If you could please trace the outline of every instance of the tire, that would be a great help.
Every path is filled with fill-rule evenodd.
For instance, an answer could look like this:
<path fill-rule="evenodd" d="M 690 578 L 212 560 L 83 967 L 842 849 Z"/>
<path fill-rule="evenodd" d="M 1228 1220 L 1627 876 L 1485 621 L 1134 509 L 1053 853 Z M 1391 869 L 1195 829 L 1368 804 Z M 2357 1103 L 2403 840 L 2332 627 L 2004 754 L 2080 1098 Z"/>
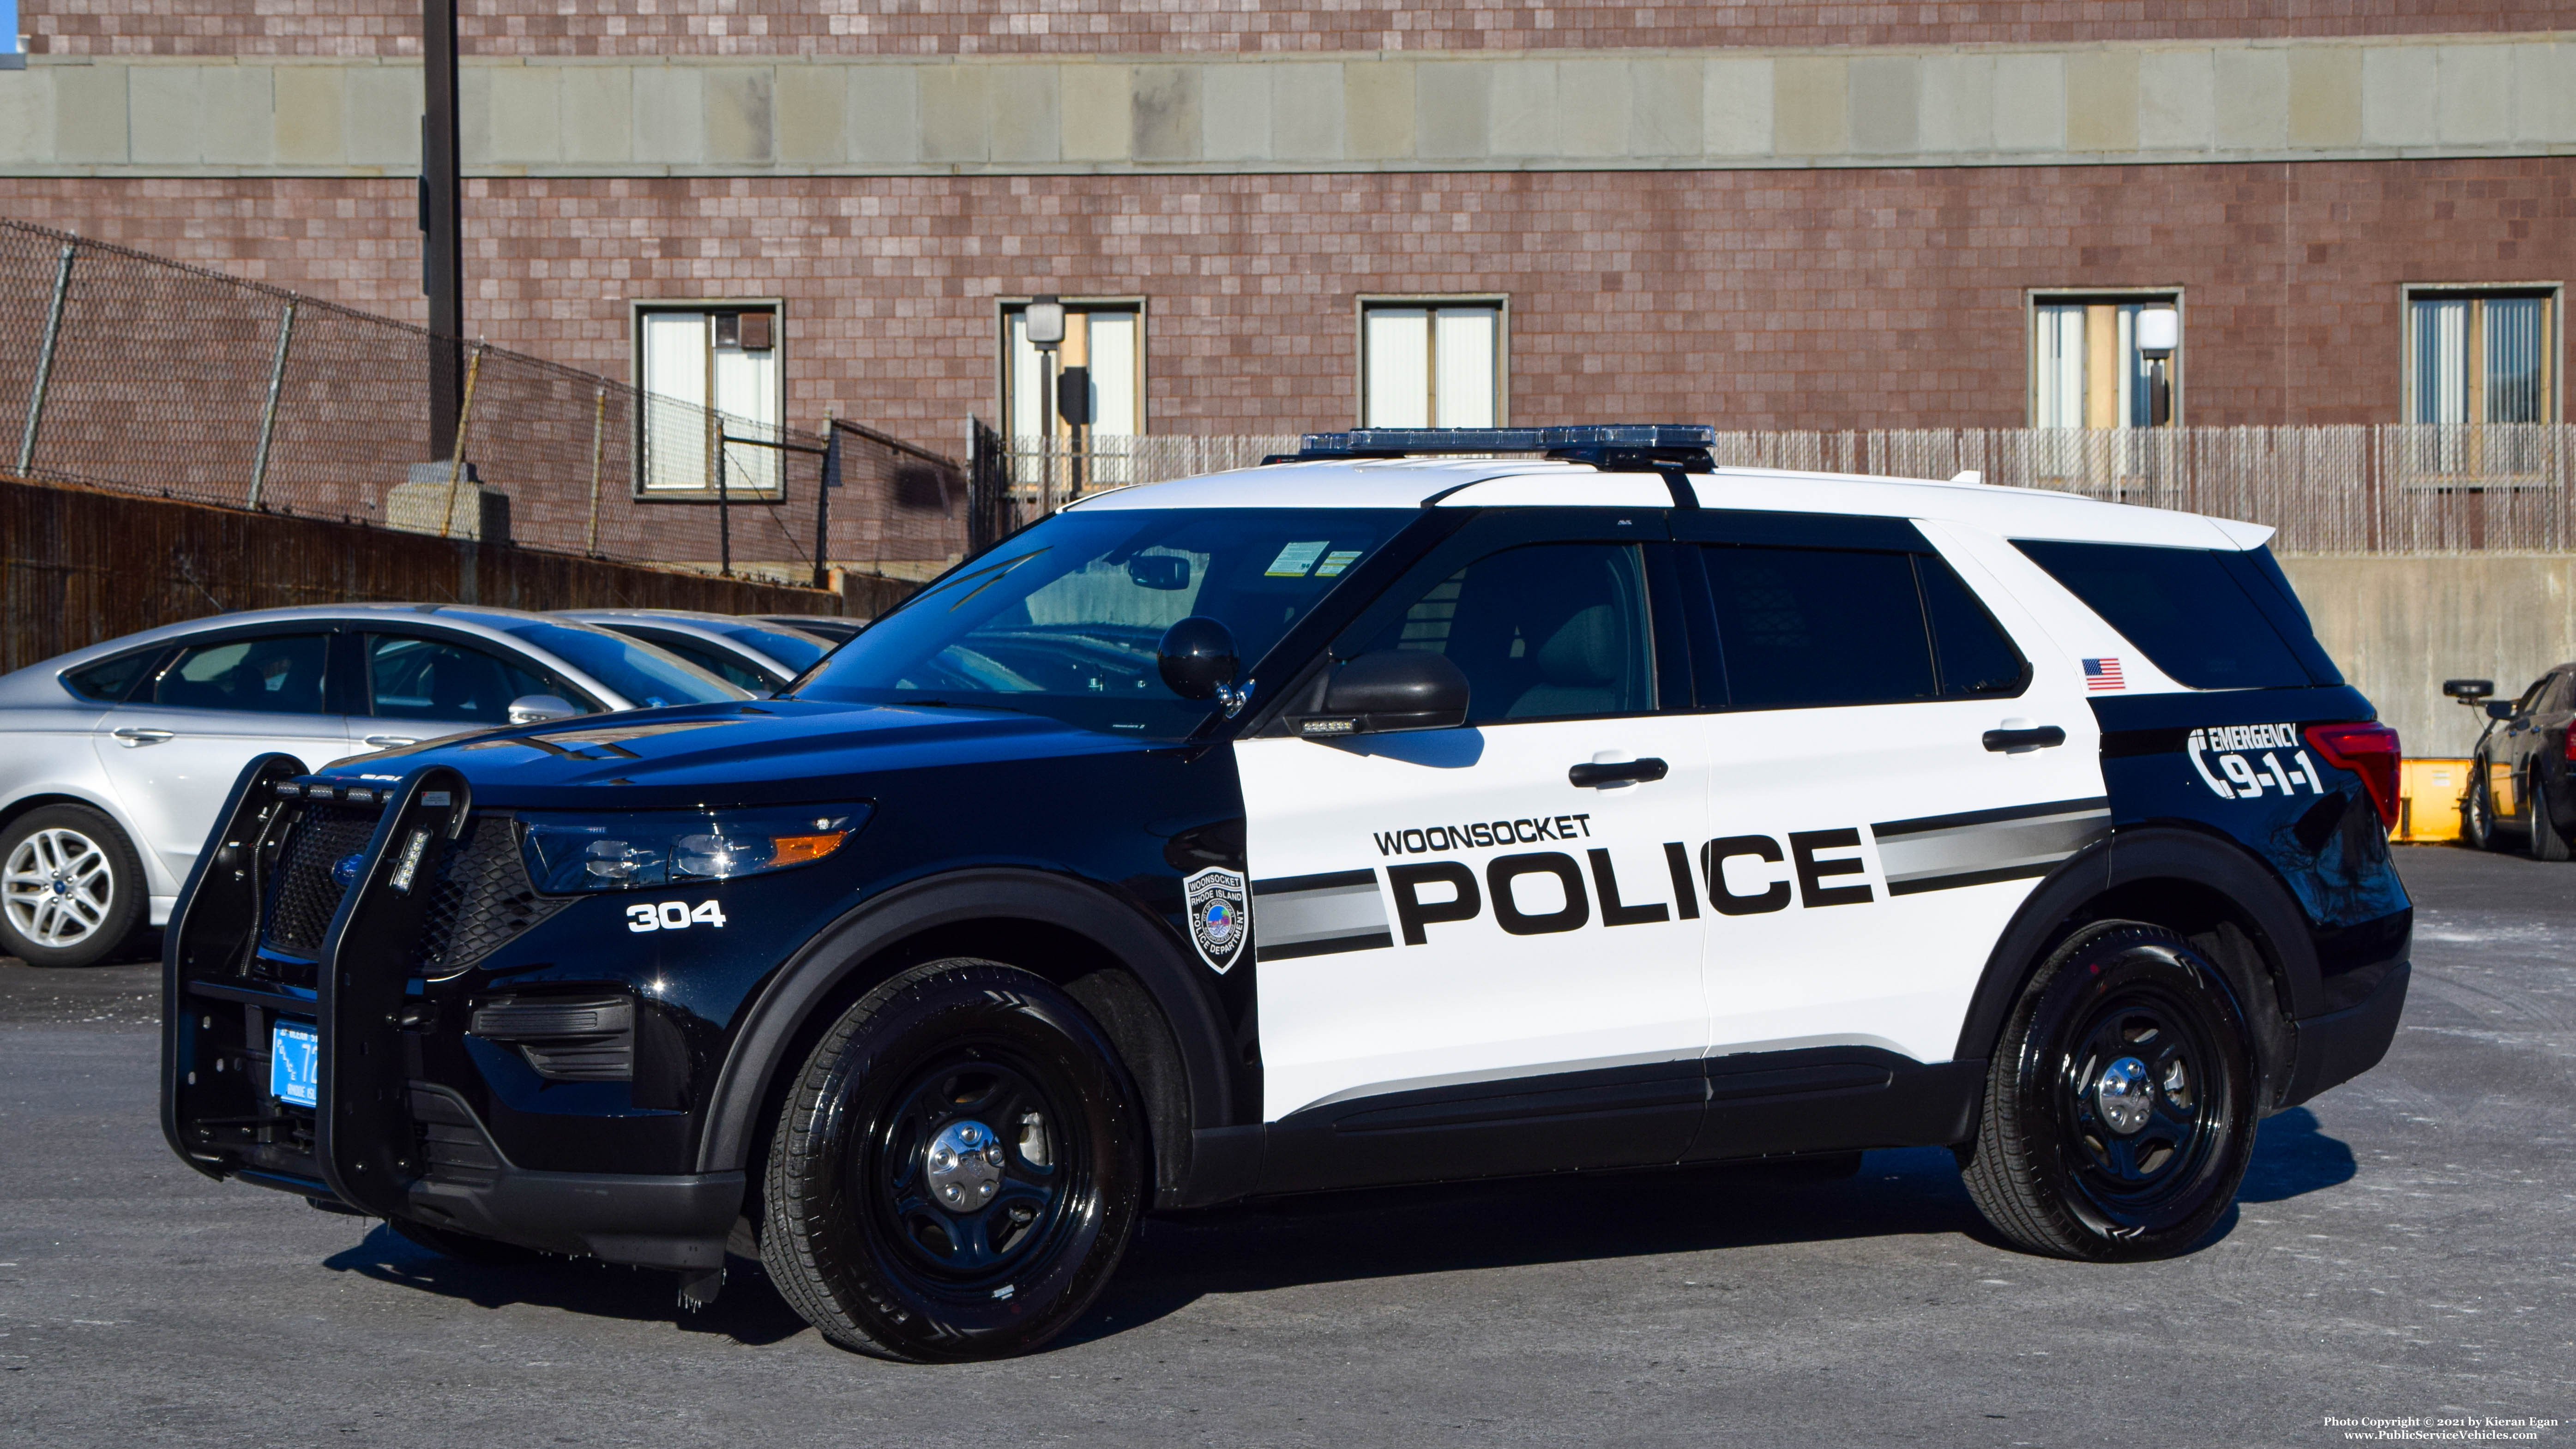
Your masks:
<path fill-rule="evenodd" d="M 2469 788 L 2462 800 L 2462 839 L 2472 848 L 2491 851 L 2498 848 L 2486 764 L 2482 759 L 2473 760 Z"/>
<path fill-rule="evenodd" d="M 29 811 L 0 831 L 0 951 L 41 967 L 83 967 L 111 958 L 145 920 L 148 892 L 140 859 L 130 841 L 107 815 L 82 805 L 53 805 Z"/>
<path fill-rule="evenodd" d="M 415 1245 L 449 1258 L 485 1266 L 506 1267 L 532 1266 L 547 1261 L 547 1255 L 531 1249 L 450 1229 L 403 1219 L 392 1219 L 387 1223 L 394 1233 Z"/>
<path fill-rule="evenodd" d="M 1993 1055 L 1977 1138 L 1962 1158 L 1963 1179 L 1979 1209 L 1996 1230 L 2026 1251 L 2091 1261 L 2134 1261 L 2177 1255 L 2197 1245 L 2229 1208 L 2251 1157 L 2255 1094 L 2252 1054 L 2242 1016 L 2218 969 L 2178 935 L 2153 926 L 2117 922 L 2081 933 L 2051 956 L 2022 993 Z M 2127 1095 L 2106 1100 L 2102 1092 L 2116 1072 L 2132 1085 Z"/>
<path fill-rule="evenodd" d="M 1103 1033 L 1067 995 L 1034 974 L 987 960 L 951 959 L 922 964 L 876 987 L 838 1019 L 805 1060 L 783 1103 L 766 1166 L 762 1263 L 787 1303 L 837 1345 L 872 1356 L 914 1362 L 985 1360 L 1031 1351 L 1073 1323 L 1104 1288 L 1136 1227 L 1146 1183 L 1145 1126 L 1134 1088 Z"/>
<path fill-rule="evenodd" d="M 2547 862 L 2562 862 L 2570 859 L 2571 852 L 2568 837 L 2557 828 L 2552 813 L 2552 799 L 2544 784 L 2535 778 L 2529 809 L 2531 818 L 2527 842 L 2528 853 L 2532 859 Z M 2539 763 L 2535 761 L 2532 768 L 2536 777 Z"/>

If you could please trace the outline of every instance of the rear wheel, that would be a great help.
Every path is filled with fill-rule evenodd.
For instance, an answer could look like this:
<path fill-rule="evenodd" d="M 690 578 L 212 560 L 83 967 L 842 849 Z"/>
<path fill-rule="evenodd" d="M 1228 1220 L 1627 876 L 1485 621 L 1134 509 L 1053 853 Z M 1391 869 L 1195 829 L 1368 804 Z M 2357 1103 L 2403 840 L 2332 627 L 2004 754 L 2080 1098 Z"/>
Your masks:
<path fill-rule="evenodd" d="M 2173 1255 L 2192 1248 L 2226 1212 L 2248 1164 L 2253 1130 L 2253 1063 L 2242 1016 L 2216 968 L 2178 935 L 2147 925 L 2119 924 L 2086 932 L 2061 949 L 2040 969 L 2017 1003 L 1991 1065 L 1978 1136 L 1963 1161 L 1963 1176 L 1976 1205 L 1999 1232 L 2031 1251 L 2089 1260 L 2138 1260 Z"/>
<path fill-rule="evenodd" d="M 2571 852 L 2568 837 L 2556 827 L 2552 814 L 2553 804 L 2546 787 L 2535 779 L 2530 805 L 2531 820 L 2528 841 L 2529 853 L 2534 860 L 2557 862 L 2570 859 Z M 2534 774 L 2538 773 L 2535 761 Z"/>
<path fill-rule="evenodd" d="M 1132 1086 L 1103 1034 L 1069 997 L 1038 976 L 994 962 L 954 958 L 913 968 L 871 991 L 824 1034 L 792 1086 L 773 1137 L 767 1168 L 762 1262 L 787 1302 L 837 1344 L 876 1356 L 920 1362 L 998 1358 L 1035 1348 L 1074 1322 L 1106 1284 L 1137 1222 L 1145 1182 L 1144 1127 Z"/>
<path fill-rule="evenodd" d="M 0 832 L 0 950 L 40 967 L 82 967 L 110 958 L 143 922 L 147 893 L 141 863 L 132 844 L 109 817 L 85 806 L 55 805 L 29 811 Z"/>

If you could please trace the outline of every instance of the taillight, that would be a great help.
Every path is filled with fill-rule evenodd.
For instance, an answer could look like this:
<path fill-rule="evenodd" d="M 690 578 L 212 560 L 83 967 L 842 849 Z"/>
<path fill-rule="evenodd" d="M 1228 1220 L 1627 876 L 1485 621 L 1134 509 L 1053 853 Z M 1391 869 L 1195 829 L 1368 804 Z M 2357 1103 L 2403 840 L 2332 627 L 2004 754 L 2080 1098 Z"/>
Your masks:
<path fill-rule="evenodd" d="M 2572 764 L 2576 764 L 2576 725 L 2571 725 L 2563 737 L 2562 755 Z"/>
<path fill-rule="evenodd" d="M 2361 779 L 2386 827 L 2394 828 L 2399 816 L 2401 746 L 2396 732 L 2388 726 L 2373 722 L 2310 725 L 2303 733 L 2312 747 L 2331 765 L 2351 771 Z"/>

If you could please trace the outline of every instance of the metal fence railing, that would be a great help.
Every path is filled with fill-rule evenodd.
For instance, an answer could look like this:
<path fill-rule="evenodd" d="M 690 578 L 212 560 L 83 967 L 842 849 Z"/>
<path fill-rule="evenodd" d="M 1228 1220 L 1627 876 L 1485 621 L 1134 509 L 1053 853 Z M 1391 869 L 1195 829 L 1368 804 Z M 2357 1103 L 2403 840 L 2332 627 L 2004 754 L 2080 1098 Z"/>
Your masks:
<path fill-rule="evenodd" d="M 2576 549 L 2576 428 L 2565 424 L 2433 425 L 2370 425 L 2132 429 L 1963 429 L 1720 432 L 1712 452 L 1722 466 L 1944 479 L 1972 472 L 1985 484 L 2072 492 L 2111 501 L 2196 512 L 2272 525 L 2283 552 L 2413 553 L 2486 550 L 2557 551 Z M 1086 492 L 1251 465 L 1298 447 L 1297 435 L 1197 436 L 1161 435 L 1095 440 L 1087 449 L 1036 437 L 1005 437 L 979 430 L 979 462 L 1002 486 L 1023 522 Z"/>
<path fill-rule="evenodd" d="M 847 422 L 813 433 L 724 414 L 500 347 L 450 342 L 386 318 L 39 227 L 0 220 L 0 472 L 115 491 L 352 522 L 801 583 L 821 580 L 829 566 L 915 579 L 937 572 L 969 550 L 966 475 L 951 459 Z M 431 444 L 431 394 L 447 388 L 456 420 L 453 451 Z M 674 488 L 670 456 L 695 469 Z"/>

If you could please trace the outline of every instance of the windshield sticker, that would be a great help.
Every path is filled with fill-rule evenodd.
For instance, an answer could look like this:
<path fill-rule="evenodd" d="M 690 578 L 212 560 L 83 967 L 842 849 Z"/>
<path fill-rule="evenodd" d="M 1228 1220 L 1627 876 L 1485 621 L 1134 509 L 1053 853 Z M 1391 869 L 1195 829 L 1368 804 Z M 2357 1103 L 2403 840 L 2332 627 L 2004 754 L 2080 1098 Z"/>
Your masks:
<path fill-rule="evenodd" d="M 1284 546 L 1265 571 L 1265 577 L 1305 577 L 1324 553 L 1329 544 L 1329 539 L 1307 542 L 1290 542 Z"/>
<path fill-rule="evenodd" d="M 1334 577 L 1341 573 L 1360 557 L 1361 550 L 1336 550 L 1326 555 L 1320 566 L 1315 569 L 1314 576 L 1319 578 Z"/>

